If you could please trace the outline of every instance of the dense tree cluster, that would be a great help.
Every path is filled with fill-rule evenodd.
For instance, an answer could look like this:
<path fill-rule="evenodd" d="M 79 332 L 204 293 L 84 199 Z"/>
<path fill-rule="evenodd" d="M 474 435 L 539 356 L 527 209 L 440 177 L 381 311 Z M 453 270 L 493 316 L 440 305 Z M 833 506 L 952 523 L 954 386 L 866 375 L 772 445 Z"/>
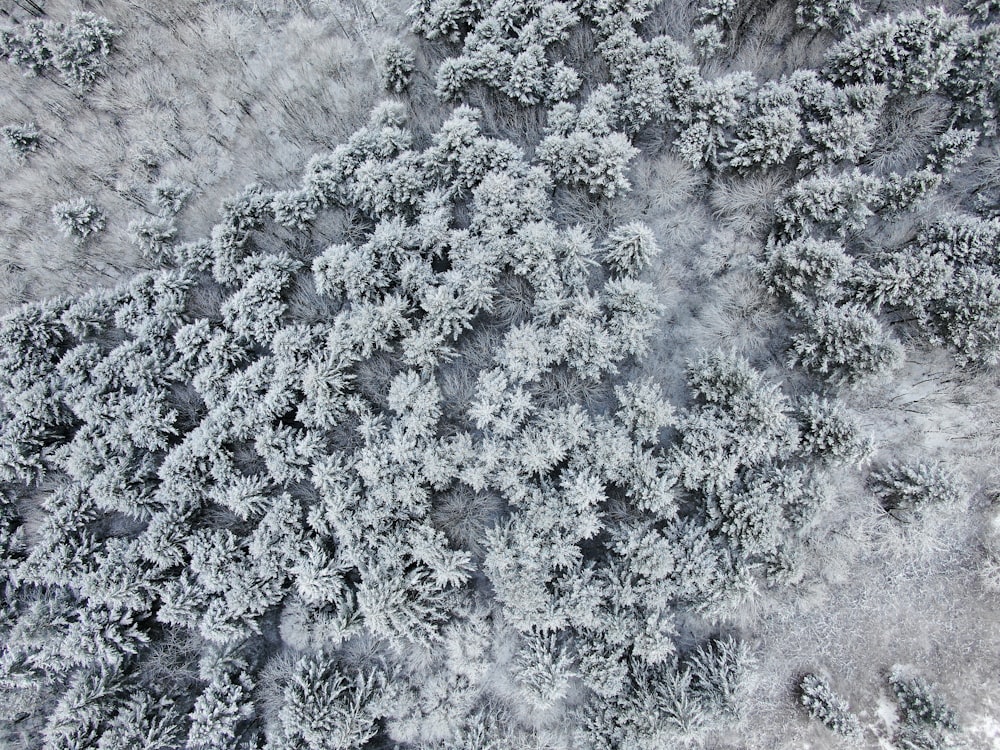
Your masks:
<path fill-rule="evenodd" d="M 111 53 L 115 39 L 120 33 L 107 19 L 90 13 L 76 13 L 69 24 L 56 21 L 30 21 L 18 27 L 0 29 L 0 57 L 24 69 L 26 75 L 40 75 L 52 70 L 57 71 L 66 82 L 82 90 L 92 85 L 101 75 L 104 58 Z"/>
<path fill-rule="evenodd" d="M 683 163 L 718 181 L 781 175 L 755 268 L 790 316 L 787 361 L 837 387 L 886 374 L 903 359 L 896 327 L 950 347 L 961 363 L 991 364 L 1000 356 L 1000 275 L 994 255 L 1000 231 L 995 209 L 938 212 L 932 201 L 994 129 L 999 45 L 995 26 L 935 9 L 861 22 L 852 2 L 799 3 L 796 23 L 814 32 L 846 32 L 822 66 L 761 81 L 746 71 L 707 76 L 697 59 L 734 41 L 747 11 L 735 2 L 711 2 L 698 9 L 697 51 L 663 33 L 646 39 L 656 3 L 422 0 L 411 7 L 412 30 L 447 52 L 432 78 L 438 97 L 451 106 L 435 133 L 415 128 L 402 101 L 383 102 L 346 142 L 310 160 L 298 184 L 276 191 L 254 183 L 226 201 L 209 236 L 189 241 L 176 219 L 194 186 L 165 178 L 151 188 L 149 213 L 127 229 L 152 269 L 114 288 L 24 306 L 0 320 L 0 556 L 5 585 L 0 634 L 7 736 L 42 748 L 360 748 L 379 742 L 430 748 L 661 748 L 696 740 L 742 716 L 754 656 L 730 628 L 766 589 L 797 581 L 832 490 L 830 476 L 869 459 L 873 443 L 834 394 L 791 396 L 737 351 L 709 351 L 686 362 L 686 401 L 668 402 L 658 381 L 631 375 L 652 346 L 662 306 L 646 272 L 664 252 L 655 230 L 637 217 L 583 224 L 561 220 L 560 200 L 607 206 L 631 190 L 630 170 L 654 132 Z M 79 87 L 93 83 L 117 33 L 104 19 L 82 14 L 69 25 L 41 21 L 0 35 L 2 54 L 36 74 L 54 68 Z M 871 471 L 868 485 L 887 511 L 910 511 L 963 497 L 957 476 L 928 464 L 885 463 Z M 927 150 L 886 166 L 877 160 L 881 128 L 903 96 L 940 99 L 949 112 Z M 901 747 L 936 747 L 958 728 L 955 716 L 922 681 L 894 672 L 890 682 L 902 711 Z M 823 678 L 809 673 L 798 684 L 801 704 L 830 730 L 856 738 L 860 722 Z M 537 142 L 514 142 L 495 136 L 483 106 L 495 97 L 544 121 Z M 413 48 L 395 42 L 376 60 L 384 89 L 405 97 L 421 73 Z M 82 197 L 51 209 L 58 228 L 78 243 L 105 228 L 102 209 Z M 3 137 L 23 156 L 40 138 L 26 125 L 4 128 Z M 885 241 L 895 220 L 920 213 L 901 241 Z"/>

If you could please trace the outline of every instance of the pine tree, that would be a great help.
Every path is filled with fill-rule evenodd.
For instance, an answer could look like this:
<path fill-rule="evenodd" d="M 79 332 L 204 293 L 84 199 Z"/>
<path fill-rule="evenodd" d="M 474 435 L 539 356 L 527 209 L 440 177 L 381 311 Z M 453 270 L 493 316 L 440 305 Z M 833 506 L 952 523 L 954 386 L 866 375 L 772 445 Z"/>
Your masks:
<path fill-rule="evenodd" d="M 864 379 L 882 376 L 898 365 L 902 354 L 901 347 L 882 327 L 876 318 L 859 306 L 850 304 L 839 307 L 826 303 L 804 313 L 806 329 L 792 338 L 790 361 L 837 383 L 856 384 Z"/>
<path fill-rule="evenodd" d="M 801 179 L 783 196 L 775 211 L 779 231 L 783 239 L 806 236 L 818 228 L 828 229 L 841 236 L 864 229 L 879 205 L 881 184 L 880 180 L 856 170 L 835 175 L 822 174 Z"/>
<path fill-rule="evenodd" d="M 943 86 L 949 97 L 958 123 L 981 127 L 987 136 L 995 135 L 997 128 L 997 93 L 1000 76 L 997 65 L 1000 60 L 1000 29 L 994 22 L 988 25 L 971 28 L 964 26 L 956 31 L 957 48 L 951 70 Z M 985 0 L 980 7 L 988 7 L 991 0 Z"/>
<path fill-rule="evenodd" d="M 800 426 L 799 443 L 800 449 L 825 461 L 859 463 L 863 462 L 873 451 L 872 439 L 861 436 L 860 426 L 856 418 L 848 412 L 840 401 L 821 398 L 815 394 L 811 394 L 798 400 L 796 407 L 796 418 Z"/>
<path fill-rule="evenodd" d="M 626 276 L 637 276 L 661 251 L 652 230 L 640 222 L 632 222 L 615 228 L 608 236 L 606 242 L 605 258 L 614 271 Z"/>
<path fill-rule="evenodd" d="M 98 750 L 121 750 L 125 748 L 134 748 L 134 750 L 172 750 L 180 745 L 183 735 L 180 715 L 171 700 L 166 698 L 156 698 L 144 691 L 139 690 L 134 692 L 123 702 L 103 733 L 96 746 Z"/>
<path fill-rule="evenodd" d="M 283 697 L 283 703 L 278 715 L 284 737 L 293 741 L 298 739 L 307 750 L 360 750 L 378 731 L 377 721 L 387 712 L 382 704 L 384 692 L 384 680 L 376 673 L 346 673 L 329 657 L 320 653 L 303 657 L 296 665 Z"/>
<path fill-rule="evenodd" d="M 952 268 L 942 256 L 928 252 L 925 248 L 915 247 L 896 252 L 887 252 L 875 255 L 865 262 L 856 264 L 851 282 L 860 297 L 876 310 L 886 307 L 911 311 L 922 323 L 928 319 L 929 311 L 945 294 L 951 274 Z"/>
<path fill-rule="evenodd" d="M 386 45 L 382 50 L 379 62 L 379 74 L 382 85 L 386 90 L 400 95 L 408 88 L 415 65 L 415 55 L 411 48 L 401 43 L 393 41 Z"/>
<path fill-rule="evenodd" d="M 245 673 L 230 674 L 223 672 L 211 677 L 206 688 L 199 694 L 189 715 L 190 721 L 185 747 L 189 750 L 214 750 L 221 747 L 235 747 L 246 728 L 246 723 L 255 716 L 252 700 L 253 680 Z"/>
<path fill-rule="evenodd" d="M 685 657 L 685 663 L 691 671 L 691 683 L 693 689 L 705 703 L 718 712 L 739 716 L 742 710 L 741 699 L 745 689 L 745 685 L 755 661 L 746 643 L 731 636 L 726 636 L 706 642 Z"/>
<path fill-rule="evenodd" d="M 955 737 L 960 730 L 956 713 L 927 682 L 899 664 L 891 669 L 888 679 L 901 714 L 902 724 L 893 738 L 894 744 L 904 750 L 940 750 L 953 746 Z"/>
<path fill-rule="evenodd" d="M 871 472 L 869 479 L 869 485 L 886 510 L 919 510 L 926 506 L 939 505 L 955 505 L 963 499 L 963 488 L 958 478 L 953 471 L 942 465 L 935 466 L 920 462 L 891 462 Z"/>
<path fill-rule="evenodd" d="M 773 292 L 800 304 L 809 299 L 835 299 L 845 293 L 842 285 L 851 273 L 852 261 L 839 242 L 819 240 L 811 237 L 803 237 L 784 244 L 773 244 L 767 264 L 761 271 Z"/>
<path fill-rule="evenodd" d="M 46 750 L 73 750 L 96 746 L 105 724 L 114 713 L 118 702 L 118 694 L 121 689 L 121 676 L 114 671 L 103 668 L 95 671 L 81 670 L 74 674 L 65 693 L 61 696 L 58 703 L 48 717 L 43 733 L 44 743 L 40 746 Z"/>
<path fill-rule="evenodd" d="M 854 0 L 800 0 L 796 7 L 796 21 L 798 25 L 816 31 L 827 29 L 832 32 L 837 33 L 860 20 L 860 14 Z"/>
<path fill-rule="evenodd" d="M 542 636 L 538 635 L 531 635 L 526 637 L 514 660 L 515 670 L 514 679 L 524 695 L 534 707 L 542 711 L 550 711 L 567 697 L 577 675 L 573 662 L 564 645 L 559 644 L 555 635 Z"/>
<path fill-rule="evenodd" d="M 11 153 L 22 158 L 36 151 L 39 147 L 42 140 L 41 133 L 34 123 L 9 124 L 0 128 L 0 136 Z"/>
<path fill-rule="evenodd" d="M 81 89 L 91 86 L 103 73 L 103 58 L 109 56 L 113 48 L 114 41 L 121 33 L 108 19 L 89 13 L 75 13 L 70 24 L 50 27 L 49 35 L 53 58 L 52 63 L 64 77 Z"/>
<path fill-rule="evenodd" d="M 992 271 L 973 266 L 958 269 L 946 283 L 944 293 L 931 307 L 929 327 L 935 338 L 954 349 L 956 361 L 961 365 L 988 365 L 996 363 L 1000 357 L 1000 277 Z"/>
<path fill-rule="evenodd" d="M 812 717 L 817 719 L 829 729 L 839 734 L 849 737 L 859 736 L 861 731 L 860 723 L 855 715 L 850 712 L 847 702 L 837 695 L 823 678 L 813 673 L 808 673 L 801 678 L 799 685 L 800 701 Z"/>
<path fill-rule="evenodd" d="M 768 83 L 758 88 L 744 105 L 742 117 L 735 130 L 735 141 L 728 160 L 730 166 L 744 173 L 754 168 L 763 168 L 783 164 L 797 149 L 801 140 L 800 106 L 797 93 L 793 87 L 783 81 L 779 83 Z"/>
<path fill-rule="evenodd" d="M 52 215 L 54 221 L 65 236 L 79 243 L 92 234 L 102 231 L 106 223 L 106 216 L 103 211 L 86 198 L 81 197 L 76 199 L 59 203 L 52 207 Z"/>
<path fill-rule="evenodd" d="M 160 214 L 164 216 L 171 216 L 176 215 L 193 192 L 193 187 L 186 183 L 171 179 L 164 179 L 157 182 L 152 188 L 151 197 Z"/>
<path fill-rule="evenodd" d="M 934 7 L 924 10 L 902 13 L 894 18 L 878 18 L 856 31 L 832 49 L 827 60 L 828 69 L 834 80 L 847 84 L 884 83 L 892 90 L 914 94 L 929 93 L 936 90 L 943 84 L 952 68 L 957 51 L 958 34 L 962 26 L 961 17 L 949 16 L 941 8 Z"/>
<path fill-rule="evenodd" d="M 168 244 L 176 235 L 176 227 L 171 219 L 161 216 L 157 216 L 131 221 L 128 226 L 128 232 L 143 256 L 152 260 L 161 261 L 166 257 L 169 249 Z"/>
<path fill-rule="evenodd" d="M 578 111 L 572 104 L 559 104 L 550 112 L 546 134 L 537 147 L 536 156 L 546 167 L 556 181 L 584 186 L 590 193 L 611 197 L 631 187 L 626 175 L 629 164 L 638 152 L 631 144 L 626 136 L 613 128 L 614 97 L 616 93 L 613 87 L 605 86 L 595 91 Z"/>
<path fill-rule="evenodd" d="M 945 260 L 958 266 L 969 265 L 994 265 L 997 261 L 996 250 L 997 244 L 1000 240 L 1000 219 L 983 219 L 975 216 L 959 213 L 948 213 L 922 226 L 914 242 L 918 247 L 934 256 L 940 256 Z"/>

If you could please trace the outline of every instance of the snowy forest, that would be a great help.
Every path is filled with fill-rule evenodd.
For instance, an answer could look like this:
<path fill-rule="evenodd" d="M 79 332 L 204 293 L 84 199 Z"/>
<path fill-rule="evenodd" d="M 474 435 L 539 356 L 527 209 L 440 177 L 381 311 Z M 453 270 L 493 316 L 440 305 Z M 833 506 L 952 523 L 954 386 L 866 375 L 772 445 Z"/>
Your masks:
<path fill-rule="evenodd" d="M 1000 418 L 1000 1 L 812 0 L 10 0 L 0 3 L 0 709 L 0 747 L 21 750 L 627 750 L 976 749 L 1000 748 Z"/>

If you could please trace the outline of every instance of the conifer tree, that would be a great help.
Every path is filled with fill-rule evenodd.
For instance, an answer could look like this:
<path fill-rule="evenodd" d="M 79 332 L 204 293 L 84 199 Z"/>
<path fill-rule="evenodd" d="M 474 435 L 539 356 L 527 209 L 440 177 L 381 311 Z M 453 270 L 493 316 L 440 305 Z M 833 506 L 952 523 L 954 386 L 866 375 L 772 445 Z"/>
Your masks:
<path fill-rule="evenodd" d="M 793 337 L 790 361 L 837 383 L 854 384 L 866 378 L 882 376 L 897 365 L 901 357 L 901 347 L 882 327 L 876 318 L 857 305 L 846 305 L 839 307 L 827 303 L 805 312 L 805 330 Z"/>
<path fill-rule="evenodd" d="M 805 674 L 799 683 L 800 701 L 812 717 L 817 719 L 829 729 L 839 734 L 851 737 L 859 736 L 861 729 L 857 717 L 851 713 L 846 702 L 832 690 L 828 683 L 821 677 L 813 673 Z"/>
<path fill-rule="evenodd" d="M 415 64 L 415 56 L 412 49 L 398 42 L 391 42 L 383 48 L 381 54 L 379 72 L 381 83 L 386 90 L 398 94 L 403 93 L 409 85 Z"/>
<path fill-rule="evenodd" d="M 22 158 L 36 151 L 39 147 L 42 139 L 41 133 L 33 123 L 21 123 L 19 124 L 11 124 L 0 127 L 0 136 L 11 153 Z"/>
<path fill-rule="evenodd" d="M 65 236 L 79 243 L 92 234 L 102 231 L 106 223 L 106 216 L 103 211 L 86 198 L 82 197 L 60 203 L 52 207 L 53 220 Z"/>

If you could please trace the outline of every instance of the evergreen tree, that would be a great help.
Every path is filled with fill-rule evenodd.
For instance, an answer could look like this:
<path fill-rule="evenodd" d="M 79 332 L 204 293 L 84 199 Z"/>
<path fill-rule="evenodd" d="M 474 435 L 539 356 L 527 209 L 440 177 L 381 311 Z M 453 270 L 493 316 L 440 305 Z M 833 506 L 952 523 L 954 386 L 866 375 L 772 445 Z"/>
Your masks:
<path fill-rule="evenodd" d="M 408 88 L 415 65 L 415 56 L 413 50 L 407 46 L 398 42 L 391 42 L 383 48 L 379 62 L 379 74 L 382 85 L 388 91 L 399 94 L 403 93 Z"/>
<path fill-rule="evenodd" d="M 811 237 L 803 237 L 784 244 L 776 244 L 772 246 L 766 267 L 762 271 L 772 291 L 799 304 L 805 304 L 808 299 L 835 299 L 845 293 L 842 285 L 850 275 L 852 262 L 841 244 L 835 241 L 818 240 Z"/>
<path fill-rule="evenodd" d="M 36 151 L 41 143 L 41 133 L 33 123 L 22 123 L 6 125 L 0 128 L 0 136 L 11 153 L 22 158 Z"/>
<path fill-rule="evenodd" d="M 866 378 L 881 376 L 898 365 L 902 352 L 900 345 L 886 333 L 877 319 L 859 306 L 850 304 L 839 307 L 826 303 L 805 312 L 806 329 L 793 337 L 790 361 L 837 383 L 855 384 Z"/>
<path fill-rule="evenodd" d="M 630 162 L 638 152 L 623 134 L 613 129 L 613 119 L 615 90 L 611 87 L 602 87 L 590 95 L 580 110 L 569 104 L 557 104 L 550 112 L 545 136 L 537 147 L 536 156 L 549 171 L 556 181 L 584 186 L 590 193 L 611 197 L 631 187 L 626 175 Z"/>
<path fill-rule="evenodd" d="M 555 635 L 543 636 L 531 635 L 526 637 L 525 641 L 515 658 L 515 681 L 531 704 L 542 711 L 549 711 L 567 697 L 577 675 L 571 659 L 564 646 L 559 644 Z"/>
<path fill-rule="evenodd" d="M 935 338 L 954 349 L 957 362 L 962 365 L 990 365 L 1000 359 L 1000 277 L 992 271 L 971 266 L 959 269 L 947 282 L 942 297 L 931 306 L 929 327 Z"/>
<path fill-rule="evenodd" d="M 929 505 L 955 505 L 963 499 L 963 489 L 955 473 L 945 466 L 934 466 L 921 462 L 890 462 L 872 472 L 869 478 L 869 485 L 886 510 L 918 510 Z"/>
<path fill-rule="evenodd" d="M 997 263 L 997 244 L 1000 240 L 1000 219 L 985 219 L 961 213 L 948 213 L 922 226 L 914 243 L 923 250 L 958 266 L 969 265 L 978 265 L 991 266 Z"/>
<path fill-rule="evenodd" d="M 930 309 L 945 295 L 952 269 L 942 256 L 933 254 L 922 248 L 916 247 L 897 252 L 888 252 L 875 255 L 868 261 L 855 265 L 851 281 L 859 296 L 876 310 L 886 307 L 911 311 L 923 322 L 927 320 Z"/>
<path fill-rule="evenodd" d="M 854 0 L 800 0 L 796 7 L 796 21 L 798 25 L 816 31 L 827 29 L 835 33 L 839 32 L 860 20 L 860 14 Z"/>
<path fill-rule="evenodd" d="M 76 199 L 59 203 L 52 207 L 53 220 L 65 236 L 79 243 L 92 234 L 103 230 L 106 223 L 106 216 L 103 211 L 86 198 L 82 197 Z"/>
<path fill-rule="evenodd" d="M 956 713 L 928 683 L 918 676 L 911 674 L 906 668 L 896 665 L 890 671 L 888 679 L 901 714 L 902 724 L 893 738 L 895 745 L 906 750 L 942 750 L 953 745 L 960 728 Z"/>
<path fill-rule="evenodd" d="M 168 243 L 176 236 L 176 228 L 172 220 L 161 216 L 157 216 L 133 221 L 128 224 L 128 232 L 144 257 L 154 260 L 160 261 L 166 256 L 168 249 Z"/>
<path fill-rule="evenodd" d="M 300 741 L 300 746 L 313 750 L 360 750 L 378 731 L 377 721 L 387 712 L 383 704 L 384 680 L 376 673 L 363 673 L 347 674 L 329 657 L 321 653 L 305 656 L 299 660 L 284 692 L 283 701 L 278 716 L 283 737 L 286 741 Z"/>
<path fill-rule="evenodd" d="M 797 93 L 793 87 L 783 81 L 778 83 L 766 83 L 757 89 L 744 105 L 740 122 L 736 125 L 734 141 L 728 161 L 730 166 L 744 173 L 754 168 L 766 168 L 784 163 L 798 149 L 801 139 L 800 106 Z"/>
<path fill-rule="evenodd" d="M 861 731 L 860 723 L 855 715 L 850 712 L 847 702 L 837 695 L 823 678 L 813 673 L 806 673 L 799 683 L 800 702 L 812 717 L 817 719 L 829 729 L 839 734 L 849 737 L 859 736 Z"/>
<path fill-rule="evenodd" d="M 796 418 L 800 425 L 799 444 L 801 449 L 826 461 L 861 463 L 870 455 L 873 449 L 872 440 L 861 435 L 857 419 L 847 411 L 840 401 L 821 398 L 815 394 L 811 394 L 798 400 L 796 411 Z"/>
<path fill-rule="evenodd" d="M 105 18 L 89 13 L 75 13 L 69 25 L 54 21 L 32 21 L 24 24 L 19 34 L 16 30 L 3 30 L 0 36 L 0 55 L 5 56 L 9 62 L 25 68 L 29 74 L 38 74 L 51 67 L 57 69 L 67 81 L 82 90 L 93 84 L 102 74 L 103 59 L 111 53 L 114 41 L 122 33 Z"/>
<path fill-rule="evenodd" d="M 634 222 L 617 227 L 608 237 L 605 257 L 613 269 L 622 275 L 637 276 L 661 251 L 652 230 L 647 226 L 639 222 Z"/>
<path fill-rule="evenodd" d="M 731 636 L 725 636 L 703 644 L 685 657 L 685 664 L 690 669 L 692 688 L 706 704 L 716 711 L 738 716 L 742 710 L 741 701 L 745 685 L 755 661 L 746 643 Z"/>
<path fill-rule="evenodd" d="M 160 214 L 164 216 L 172 216 L 177 214 L 191 195 L 194 187 L 186 183 L 170 179 L 164 179 L 157 182 L 152 188 L 151 197 Z"/>
<path fill-rule="evenodd" d="M 782 198 L 775 210 L 779 232 L 784 240 L 809 235 L 813 230 L 821 228 L 830 230 L 841 236 L 863 230 L 879 205 L 881 184 L 879 180 L 856 169 L 836 175 L 821 174 L 800 180 Z"/>
<path fill-rule="evenodd" d="M 829 71 L 834 80 L 848 84 L 871 83 L 885 83 L 891 90 L 914 94 L 929 93 L 937 90 L 945 81 L 952 68 L 957 51 L 958 35 L 962 26 L 961 17 L 949 16 L 941 8 L 934 7 L 924 10 L 902 13 L 894 18 L 878 18 L 853 33 L 831 50 L 827 62 Z"/>
<path fill-rule="evenodd" d="M 189 716 L 190 722 L 185 747 L 189 750 L 211 750 L 236 746 L 246 729 L 246 723 L 255 716 L 252 700 L 253 681 L 244 671 L 232 675 L 223 672 L 209 677 L 207 687 L 199 695 Z"/>

